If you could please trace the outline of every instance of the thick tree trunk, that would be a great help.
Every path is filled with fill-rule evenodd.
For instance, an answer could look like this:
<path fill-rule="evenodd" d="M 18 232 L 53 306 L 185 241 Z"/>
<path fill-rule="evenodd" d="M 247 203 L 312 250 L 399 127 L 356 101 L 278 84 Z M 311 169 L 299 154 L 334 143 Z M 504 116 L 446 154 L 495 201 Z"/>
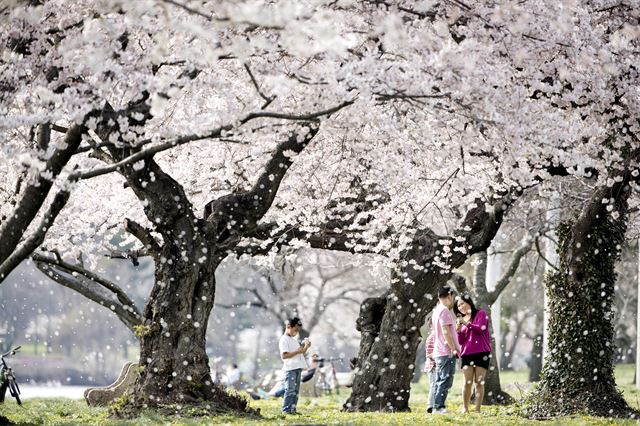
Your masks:
<path fill-rule="evenodd" d="M 496 354 L 496 342 L 493 330 L 492 311 L 492 307 L 489 301 L 489 296 L 486 283 L 488 255 L 486 251 L 483 251 L 478 254 L 477 264 L 474 269 L 473 296 L 477 308 L 485 310 L 489 320 L 491 341 L 492 355 L 490 362 L 490 366 L 485 381 L 485 391 L 483 403 L 487 405 L 512 403 L 513 399 L 510 395 L 502 390 L 499 375 L 499 367 Z"/>
<path fill-rule="evenodd" d="M 141 349 L 140 364 L 143 368 L 135 388 L 143 395 L 147 395 L 157 403 L 175 403 L 181 401 L 190 402 L 200 399 L 211 399 L 212 395 L 211 379 L 205 347 L 206 323 L 200 323 L 192 317 L 190 302 L 192 297 L 186 294 L 184 298 L 176 299 L 174 291 L 179 290 L 170 287 L 193 287 L 193 277 L 186 277 L 177 285 L 169 285 L 155 295 L 152 301 L 151 308 L 146 311 L 151 314 L 146 320 L 140 343 Z"/>
<path fill-rule="evenodd" d="M 206 331 L 208 318 L 214 303 L 215 285 L 215 270 L 222 256 L 213 255 L 206 263 L 200 264 L 195 257 L 189 259 L 183 251 L 180 258 L 163 252 L 164 257 L 175 261 L 158 264 L 155 272 L 156 283 L 144 313 L 144 324 L 135 328 L 140 340 L 140 374 L 128 395 L 128 402 L 118 414 L 127 415 L 126 409 L 132 409 L 132 415 L 139 406 L 164 407 L 174 414 L 182 404 L 202 404 L 209 412 L 233 410 L 247 411 L 248 405 L 245 399 L 227 393 L 223 388 L 213 384 L 206 348 Z"/>
<path fill-rule="evenodd" d="M 180 407 L 202 404 L 202 410 L 209 413 L 220 411 L 252 412 L 245 399 L 227 393 L 213 384 L 206 354 L 205 333 L 215 294 L 215 270 L 220 263 L 238 244 L 244 236 L 252 232 L 273 203 L 279 186 L 293 160 L 290 152 L 300 153 L 318 131 L 319 122 L 310 122 L 295 132 L 290 133 L 285 141 L 279 143 L 251 190 L 222 196 L 206 204 L 204 217 L 198 218 L 182 186 L 163 170 L 151 157 L 144 160 L 141 168 L 126 164 L 120 171 L 135 194 L 144 204 L 145 215 L 153 225 L 153 229 L 147 229 L 133 221 L 125 220 L 125 229 L 141 241 L 155 260 L 155 282 L 143 314 L 143 325 L 133 327 L 141 340 L 140 373 L 135 383 L 121 403 L 113 407 L 114 414 L 123 416 L 134 415 L 143 407 L 168 407 L 173 414 Z M 106 108 L 100 122 L 98 133 L 103 140 L 110 140 L 110 135 L 117 131 L 118 112 Z M 116 162 L 131 154 L 133 150 L 108 145 L 109 153 Z M 140 101 L 142 110 L 149 111 L 144 99 Z M 152 232 L 160 233 L 162 241 L 158 241 Z"/>
<path fill-rule="evenodd" d="M 435 305 L 437 299 L 426 299 L 417 291 L 418 296 L 403 292 L 390 293 L 386 298 L 373 298 L 365 300 L 362 305 L 360 319 L 364 316 L 372 319 L 365 330 L 361 325 L 362 339 L 356 365 L 358 369 L 354 379 L 351 396 L 344 405 L 345 411 L 409 411 L 409 401 L 411 382 L 414 375 L 416 351 L 421 338 L 419 329 L 424 323 L 426 315 Z M 437 288 L 446 282 L 447 275 L 434 274 L 431 286 L 437 293 Z"/>
<path fill-rule="evenodd" d="M 558 271 L 548 275 L 545 283 L 549 302 L 549 349 L 539 385 L 529 398 L 526 411 L 532 417 L 543 417 L 579 413 L 607 417 L 624 417 L 638 413 L 630 408 L 615 384 L 613 360 L 614 352 L 613 305 L 616 275 L 614 266 L 624 239 L 626 224 L 627 199 L 630 193 L 627 174 L 612 186 L 597 189 L 575 222 L 561 225 L 557 230 L 559 241 L 558 251 L 560 263 Z M 619 217 L 615 218 L 605 210 L 602 199 L 615 200 L 613 206 Z"/>
<path fill-rule="evenodd" d="M 356 322 L 356 328 L 361 334 L 361 340 L 355 366 L 360 371 L 364 365 L 361 361 L 367 360 L 366 359 L 371 350 L 371 347 L 380 334 L 380 329 L 386 306 L 386 300 L 387 294 L 380 297 L 367 298 L 361 303 L 359 316 Z"/>
<path fill-rule="evenodd" d="M 460 266 L 473 254 L 486 249 L 497 232 L 511 199 L 507 194 L 491 208 L 479 200 L 476 207 L 468 212 L 459 230 L 454 232 L 455 239 L 449 239 L 437 235 L 427 229 L 416 234 L 412 244 L 403 257 L 406 261 L 393 273 L 390 293 L 384 298 L 367 299 L 362 305 L 359 325 L 362 335 L 356 366 L 358 370 L 354 378 L 351 395 L 342 408 L 348 411 L 410 411 L 408 404 L 411 384 L 415 368 L 415 355 L 421 340 L 420 331 L 427 315 L 436 306 L 438 290 L 451 278 L 451 270 Z M 441 268 L 443 262 L 449 265 L 448 271 Z M 363 323 L 367 324 L 366 330 L 362 333 Z M 361 322 L 363 317 L 372 319 Z"/>

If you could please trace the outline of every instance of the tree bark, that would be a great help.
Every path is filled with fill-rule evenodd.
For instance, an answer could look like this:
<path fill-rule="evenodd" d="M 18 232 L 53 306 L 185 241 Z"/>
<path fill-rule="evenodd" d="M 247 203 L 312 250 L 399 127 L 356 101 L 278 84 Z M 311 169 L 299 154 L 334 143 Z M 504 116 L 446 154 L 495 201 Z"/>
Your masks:
<path fill-rule="evenodd" d="M 579 413 L 607 417 L 626 417 L 633 414 L 637 416 L 638 412 L 630 408 L 615 384 L 613 361 L 614 353 L 613 305 L 616 275 L 614 266 L 619 257 L 627 226 L 627 202 L 630 192 L 631 173 L 626 171 L 611 177 L 614 182 L 610 187 L 598 187 L 574 222 L 563 223 L 557 230 L 558 240 L 559 270 L 547 276 L 545 284 L 549 302 L 549 352 L 543 368 L 542 378 L 536 390 L 529 396 L 525 413 L 534 418 Z M 616 217 L 607 211 L 603 199 L 610 200 Z"/>
<path fill-rule="evenodd" d="M 496 354 L 496 342 L 493 330 L 492 313 L 492 305 L 495 300 L 487 290 L 486 280 L 488 256 L 486 251 L 482 251 L 477 255 L 479 259 L 474 271 L 474 275 L 473 290 L 475 303 L 477 308 L 485 310 L 489 321 L 490 329 L 490 340 L 492 351 L 492 355 L 490 361 L 490 366 L 485 379 L 485 391 L 483 403 L 487 405 L 502 404 L 512 403 L 513 399 L 510 395 L 502 390 L 499 375 L 499 366 Z"/>
<path fill-rule="evenodd" d="M 536 382 L 540 381 L 543 363 L 543 333 L 539 333 L 534 336 L 531 357 L 529 361 L 529 382 Z M 539 328 L 537 323 L 536 325 L 536 329 L 542 329 L 542 324 Z M 535 321 L 538 323 L 539 321 Z"/>
<path fill-rule="evenodd" d="M 392 292 L 387 297 L 371 298 L 364 301 L 361 310 L 361 319 L 364 310 L 372 321 L 367 323 L 365 328 L 359 326 L 362 336 L 356 365 L 357 369 L 352 388 L 352 394 L 344 405 L 347 411 L 409 411 L 409 401 L 411 381 L 414 375 L 416 351 L 421 338 L 419 329 L 424 323 L 426 315 L 435 305 L 437 299 L 432 298 L 423 302 L 419 299 L 425 299 L 419 290 L 412 293 L 392 288 Z M 433 274 L 431 283 L 436 289 L 447 281 L 446 275 Z"/>
<path fill-rule="evenodd" d="M 18 246 L 23 239 L 25 233 L 40 211 L 56 179 L 79 147 L 86 129 L 83 125 L 73 125 L 68 130 L 65 136 L 63 147 L 55 149 L 51 156 L 46 163 L 45 173 L 38 173 L 26 187 L 10 216 L 0 223 L 0 283 L 4 280 L 13 269 L 23 260 L 27 258 L 44 239 L 45 234 L 68 199 L 69 194 L 65 189 L 57 194 L 54 201 L 46 213 L 41 225 L 23 244 L 18 251 Z M 39 142 L 43 145 L 47 145 L 49 140 L 50 132 L 48 125 L 44 125 L 40 132 Z"/>
<path fill-rule="evenodd" d="M 158 263 L 155 274 L 156 282 L 162 284 L 154 286 L 153 292 L 144 312 L 145 324 L 137 330 L 140 341 L 140 374 L 130 395 L 133 406 L 148 405 L 157 407 L 163 404 L 172 404 L 204 402 L 211 404 L 220 403 L 219 409 L 234 408 L 239 411 L 246 411 L 247 405 L 245 400 L 227 394 L 220 388 L 214 386 L 209 367 L 209 361 L 205 348 L 205 337 L 208 318 L 214 302 L 214 272 L 221 257 L 215 255 L 211 261 L 200 264 L 195 257 L 179 257 L 183 261 Z M 162 255 L 169 259 L 177 259 L 165 250 Z"/>

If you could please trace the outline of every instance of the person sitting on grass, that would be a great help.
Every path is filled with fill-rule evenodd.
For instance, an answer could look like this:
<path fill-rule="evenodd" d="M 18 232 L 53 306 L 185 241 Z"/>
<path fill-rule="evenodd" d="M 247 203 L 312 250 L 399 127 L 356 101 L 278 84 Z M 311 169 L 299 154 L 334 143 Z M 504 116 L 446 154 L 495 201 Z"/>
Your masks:
<path fill-rule="evenodd" d="M 247 391 L 253 400 L 263 399 L 267 399 L 270 397 L 274 397 L 279 398 L 284 396 L 285 392 L 285 385 L 284 380 L 278 380 L 273 386 L 269 392 L 264 391 L 262 388 L 258 388 L 256 392 L 249 389 Z M 318 366 L 318 362 L 319 358 L 318 354 L 312 354 L 311 360 L 309 368 L 301 373 L 301 383 L 305 383 L 311 380 L 314 376 Z"/>

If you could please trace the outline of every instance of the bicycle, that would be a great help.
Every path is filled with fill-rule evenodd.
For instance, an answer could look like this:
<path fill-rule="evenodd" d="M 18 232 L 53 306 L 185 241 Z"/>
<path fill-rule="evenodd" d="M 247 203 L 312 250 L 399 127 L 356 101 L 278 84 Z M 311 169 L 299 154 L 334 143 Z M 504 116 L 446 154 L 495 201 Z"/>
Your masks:
<path fill-rule="evenodd" d="M 21 346 L 19 346 L 0 356 L 0 403 L 4 403 L 7 388 L 11 396 L 15 398 L 18 405 L 21 405 L 20 392 L 13 369 L 7 365 L 5 358 L 15 355 L 20 350 Z"/>
<path fill-rule="evenodd" d="M 339 390 L 340 386 L 338 380 L 334 362 L 338 361 L 343 362 L 343 358 L 318 358 L 319 365 L 318 372 L 318 377 L 316 383 L 316 387 L 320 389 L 322 394 L 329 395 L 334 391 L 336 395 L 339 395 Z M 331 366 L 325 366 L 324 362 L 328 362 Z"/>

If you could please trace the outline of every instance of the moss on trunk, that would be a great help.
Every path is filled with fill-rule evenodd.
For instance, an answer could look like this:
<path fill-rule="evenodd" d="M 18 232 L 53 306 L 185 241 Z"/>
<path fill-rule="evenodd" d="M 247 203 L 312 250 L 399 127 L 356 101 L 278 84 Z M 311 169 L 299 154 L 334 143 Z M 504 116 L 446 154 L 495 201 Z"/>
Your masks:
<path fill-rule="evenodd" d="M 616 386 L 614 374 L 614 337 L 612 304 L 614 296 L 616 276 L 614 268 L 626 230 L 625 219 L 613 220 L 608 214 L 606 219 L 598 221 L 590 227 L 588 233 L 577 231 L 582 228 L 580 223 L 563 223 L 558 228 L 560 269 L 548 275 L 545 282 L 549 303 L 549 349 L 539 385 L 527 399 L 526 414 L 535 418 L 582 413 L 601 417 L 626 417 L 639 414 L 631 409 Z M 580 256 L 571 256 L 575 247 L 581 248 Z"/>

